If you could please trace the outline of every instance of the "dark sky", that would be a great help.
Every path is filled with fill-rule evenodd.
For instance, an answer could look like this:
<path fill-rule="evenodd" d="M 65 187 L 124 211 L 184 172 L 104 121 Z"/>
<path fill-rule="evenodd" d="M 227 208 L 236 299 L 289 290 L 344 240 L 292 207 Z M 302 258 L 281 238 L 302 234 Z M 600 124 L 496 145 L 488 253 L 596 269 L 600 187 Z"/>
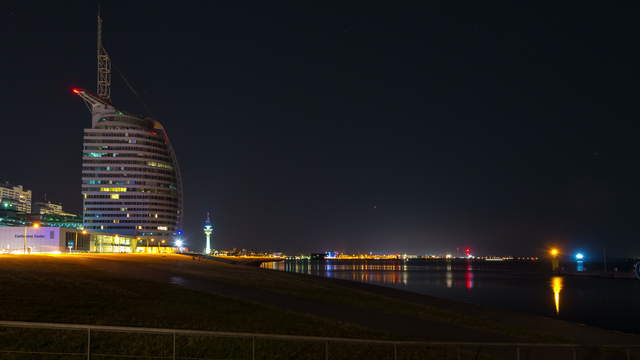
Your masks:
<path fill-rule="evenodd" d="M 181 164 L 185 188 L 186 231 L 192 248 L 202 247 L 201 227 L 206 211 L 212 210 L 218 231 L 214 247 L 296 251 L 338 250 L 353 251 L 399 251 L 422 254 L 473 247 L 478 254 L 540 255 L 551 243 L 599 256 L 604 245 L 611 254 L 640 256 L 638 141 L 638 46 L 637 9 L 603 2 L 453 2 L 413 4 L 401 2 L 290 2 L 108 2 L 103 7 L 104 41 L 114 63 L 136 87 L 156 118 L 166 126 Z M 82 129 L 91 123 L 83 102 L 69 91 L 74 86 L 95 90 L 95 4 L 90 1 L 36 2 L 13 1 L 0 4 L 2 155 L 0 178 L 32 188 L 37 200 L 45 193 L 71 210 L 80 211 Z M 115 72 L 112 94 L 115 105 L 138 114 L 145 110 Z"/>

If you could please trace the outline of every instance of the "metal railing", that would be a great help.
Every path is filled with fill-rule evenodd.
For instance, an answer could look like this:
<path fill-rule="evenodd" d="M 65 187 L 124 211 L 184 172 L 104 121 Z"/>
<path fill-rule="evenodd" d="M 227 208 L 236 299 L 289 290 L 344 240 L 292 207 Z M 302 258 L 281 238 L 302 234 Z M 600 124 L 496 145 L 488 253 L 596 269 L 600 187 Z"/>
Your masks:
<path fill-rule="evenodd" d="M 284 335 L 256 333 L 191 330 L 114 326 L 67 324 L 10 321 L 0 321 L 0 339 L 14 342 L 25 334 L 5 334 L 10 329 L 49 330 L 75 332 L 75 337 L 63 337 L 49 332 L 50 340 L 41 335 L 34 339 L 22 339 L 21 348 L 3 349 L 0 340 L 0 359 L 12 354 L 17 359 L 19 355 L 36 354 L 63 359 L 143 358 L 148 359 L 214 359 L 205 355 L 179 350 L 199 345 L 192 339 L 200 337 L 200 344 L 205 344 L 215 338 L 236 339 L 235 350 L 231 354 L 217 355 L 215 359 L 243 359 L 290 358 L 295 359 L 308 358 L 329 360 L 346 358 L 389 359 L 397 360 L 408 359 L 510 359 L 521 360 L 542 358 L 549 359 L 618 359 L 629 360 L 640 359 L 640 344 L 622 345 L 593 345 L 550 343 L 470 342 L 403 341 Z M 104 340 L 112 337 L 116 333 L 163 336 L 164 344 L 159 354 L 143 353 L 151 348 L 158 348 L 157 344 L 134 343 L 132 353 L 105 353 Z M 43 343 L 74 346 L 74 350 L 64 351 L 42 351 Z M 268 342 L 277 342 L 279 346 L 263 346 Z M 293 352 L 286 347 L 298 342 Z M 125 337 L 123 343 L 131 343 L 131 337 Z M 95 339 L 103 340 L 103 344 L 96 346 Z M 260 349 L 256 346 L 259 342 L 263 343 Z M 177 338 L 184 340 L 178 345 Z"/>

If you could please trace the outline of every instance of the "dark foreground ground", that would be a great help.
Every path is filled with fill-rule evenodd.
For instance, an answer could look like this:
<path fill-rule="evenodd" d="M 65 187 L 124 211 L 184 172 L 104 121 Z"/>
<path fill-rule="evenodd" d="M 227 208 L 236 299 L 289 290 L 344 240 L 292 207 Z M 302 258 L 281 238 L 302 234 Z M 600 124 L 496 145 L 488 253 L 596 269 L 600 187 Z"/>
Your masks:
<path fill-rule="evenodd" d="M 33 255 L 29 256 L 0 256 L 0 320 L 11 320 L 191 329 L 404 340 L 487 342 L 505 341 L 514 342 L 565 342 L 585 344 L 640 344 L 640 336 L 608 331 L 552 319 L 499 311 L 371 285 L 280 272 L 177 255 L 69 255 L 53 256 Z M 5 333 L 5 342 L 12 333 Z"/>

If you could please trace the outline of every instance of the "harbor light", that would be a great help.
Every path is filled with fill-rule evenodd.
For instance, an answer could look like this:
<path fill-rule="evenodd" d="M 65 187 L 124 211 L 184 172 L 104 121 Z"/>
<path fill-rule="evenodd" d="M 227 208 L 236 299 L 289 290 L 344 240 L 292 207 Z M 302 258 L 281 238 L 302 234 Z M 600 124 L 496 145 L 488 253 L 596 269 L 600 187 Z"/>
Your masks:
<path fill-rule="evenodd" d="M 580 252 L 579 252 L 575 254 L 575 259 L 578 260 L 583 260 L 584 258 L 584 254 Z"/>
<path fill-rule="evenodd" d="M 551 256 L 551 260 L 552 270 L 554 272 L 558 272 L 559 270 L 560 261 L 559 257 L 560 251 L 556 248 L 551 248 L 549 252 Z"/>
<path fill-rule="evenodd" d="M 183 245 L 183 241 L 179 239 L 175 241 L 175 246 L 179 248 L 181 248 Z"/>

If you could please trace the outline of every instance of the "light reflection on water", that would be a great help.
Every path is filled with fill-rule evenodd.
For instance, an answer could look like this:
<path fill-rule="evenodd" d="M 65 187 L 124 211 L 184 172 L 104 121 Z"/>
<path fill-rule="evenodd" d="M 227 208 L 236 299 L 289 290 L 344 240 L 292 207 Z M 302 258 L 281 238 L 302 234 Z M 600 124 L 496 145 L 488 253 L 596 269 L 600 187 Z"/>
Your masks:
<path fill-rule="evenodd" d="M 556 314 L 557 316 L 560 312 L 560 293 L 563 287 L 563 278 L 559 276 L 554 276 L 551 280 L 551 287 L 553 292 Z"/>
<path fill-rule="evenodd" d="M 365 261 L 342 262 L 336 261 L 285 261 L 263 264 L 262 268 L 375 284 L 470 303 L 560 318 L 620 330 L 640 333 L 640 309 L 634 299 L 640 299 L 640 281 L 630 280 L 616 280 L 585 276 L 559 277 L 550 275 L 546 265 L 539 263 L 509 264 L 505 263 L 491 264 L 469 261 L 443 261 L 439 263 L 419 264 L 408 264 L 402 261 L 381 262 Z M 587 267 L 576 263 L 574 269 L 579 271 Z"/>
<path fill-rule="evenodd" d="M 263 263 L 263 268 L 288 272 L 302 273 L 319 276 L 357 281 L 387 284 L 399 284 L 408 285 L 409 272 L 414 268 L 404 264 L 339 264 L 298 261 L 287 261 L 281 262 Z M 468 289 L 473 289 L 474 285 L 474 271 L 472 263 L 467 263 L 464 275 L 464 287 Z M 454 269 L 452 264 L 446 264 L 445 281 L 447 289 L 454 287 Z M 462 283 L 456 278 L 455 286 L 459 286 Z"/>
<path fill-rule="evenodd" d="M 467 289 L 472 289 L 473 287 L 473 268 L 471 262 L 468 262 L 465 274 L 466 286 Z"/>

